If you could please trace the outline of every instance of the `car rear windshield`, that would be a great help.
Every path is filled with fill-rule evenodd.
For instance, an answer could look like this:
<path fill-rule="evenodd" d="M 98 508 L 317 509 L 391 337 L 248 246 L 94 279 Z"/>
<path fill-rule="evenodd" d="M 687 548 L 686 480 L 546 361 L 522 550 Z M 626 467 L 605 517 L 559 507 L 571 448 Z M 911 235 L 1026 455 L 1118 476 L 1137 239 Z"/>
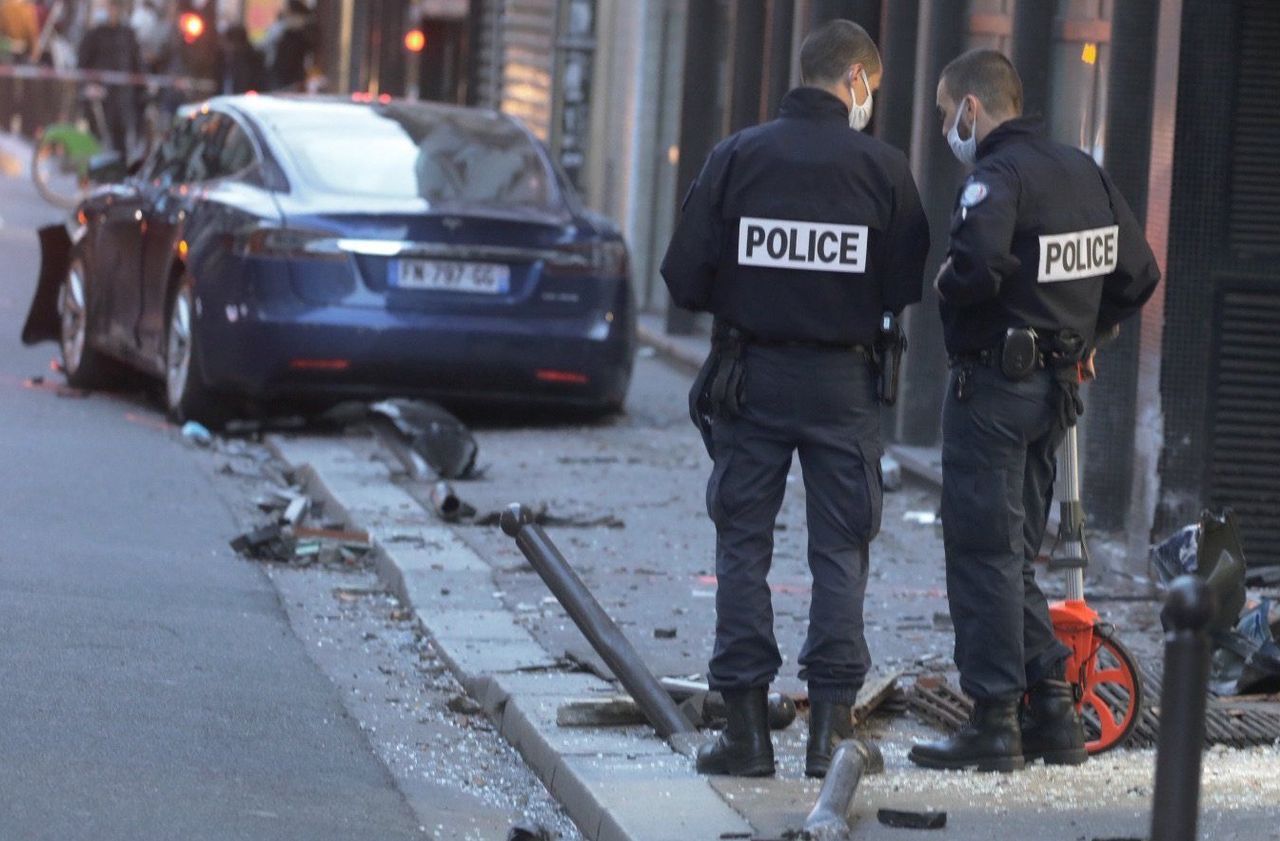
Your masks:
<path fill-rule="evenodd" d="M 560 209 L 561 199 L 545 160 L 531 138 L 511 121 L 483 112 L 400 103 L 367 105 L 302 104 L 274 112 L 268 120 L 292 155 L 306 181 L 325 191 L 390 198 L 423 198 L 433 206 Z"/>

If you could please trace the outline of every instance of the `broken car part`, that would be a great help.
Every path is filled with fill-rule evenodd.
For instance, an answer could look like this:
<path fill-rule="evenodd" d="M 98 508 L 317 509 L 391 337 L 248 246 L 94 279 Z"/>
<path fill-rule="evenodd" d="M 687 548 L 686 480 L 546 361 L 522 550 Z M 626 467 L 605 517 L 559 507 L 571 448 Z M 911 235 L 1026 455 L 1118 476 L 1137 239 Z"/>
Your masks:
<path fill-rule="evenodd" d="M 504 533 L 515 539 L 518 547 L 596 651 L 645 713 L 650 723 L 662 738 L 668 739 L 679 734 L 696 734 L 695 725 L 681 713 L 672 699 L 654 677 L 626 637 L 604 610 L 540 526 L 533 522 L 532 512 L 525 506 L 513 504 L 502 514 L 501 525 Z"/>
<path fill-rule="evenodd" d="M 408 446 L 437 477 L 444 479 L 468 478 L 474 472 L 478 449 L 474 437 L 462 422 L 438 404 L 417 400 L 391 399 L 372 404 L 369 408 L 372 418 L 384 418 Z M 413 478 L 425 478 L 419 469 L 410 468 L 405 464 Z M 397 451 L 397 455 L 403 463 L 407 459 Z"/>

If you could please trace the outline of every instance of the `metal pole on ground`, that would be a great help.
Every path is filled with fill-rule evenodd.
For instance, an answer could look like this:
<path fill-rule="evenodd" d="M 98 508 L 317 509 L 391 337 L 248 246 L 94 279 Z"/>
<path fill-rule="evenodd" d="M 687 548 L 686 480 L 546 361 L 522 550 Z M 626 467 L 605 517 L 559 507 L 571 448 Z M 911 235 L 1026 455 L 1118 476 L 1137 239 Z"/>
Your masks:
<path fill-rule="evenodd" d="M 813 809 L 805 820 L 804 829 L 805 836 L 813 841 L 844 841 L 851 838 L 851 831 L 848 822 L 857 788 L 864 774 L 874 762 L 878 748 L 855 739 L 840 742 L 833 755 L 830 768 L 825 778 L 816 803 Z"/>
<path fill-rule="evenodd" d="M 514 538 L 521 551 L 609 668 L 632 697 L 660 736 L 665 739 L 681 734 L 695 734 L 697 729 L 680 711 L 668 693 L 648 669 L 625 635 L 609 617 L 542 528 L 535 523 L 532 512 L 524 505 L 512 504 L 501 516 L 501 527 L 507 535 Z"/>

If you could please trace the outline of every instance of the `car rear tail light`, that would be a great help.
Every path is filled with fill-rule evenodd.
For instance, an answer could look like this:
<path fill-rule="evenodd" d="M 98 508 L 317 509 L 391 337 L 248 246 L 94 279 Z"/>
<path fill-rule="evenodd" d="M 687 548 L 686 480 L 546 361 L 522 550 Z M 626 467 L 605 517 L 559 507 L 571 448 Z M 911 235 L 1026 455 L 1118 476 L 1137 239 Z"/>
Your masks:
<path fill-rule="evenodd" d="M 289 259 L 343 260 L 346 256 L 337 239 L 329 232 L 284 228 L 258 228 L 240 238 L 238 251 L 244 256 Z"/>
<path fill-rule="evenodd" d="M 589 377 L 585 374 L 580 372 L 566 371 L 550 369 L 540 369 L 534 372 L 536 379 L 543 382 L 585 385 L 589 383 Z"/>
<path fill-rule="evenodd" d="M 597 240 L 573 245 L 559 249 L 556 256 L 550 260 L 550 266 L 556 274 L 573 274 L 600 277 L 619 277 L 625 274 L 627 266 L 627 251 L 624 243 L 617 241 L 603 241 Z"/>
<path fill-rule="evenodd" d="M 350 360 L 344 359 L 328 359 L 296 358 L 290 361 L 290 368 L 294 370 L 307 371 L 344 371 L 350 368 Z"/>

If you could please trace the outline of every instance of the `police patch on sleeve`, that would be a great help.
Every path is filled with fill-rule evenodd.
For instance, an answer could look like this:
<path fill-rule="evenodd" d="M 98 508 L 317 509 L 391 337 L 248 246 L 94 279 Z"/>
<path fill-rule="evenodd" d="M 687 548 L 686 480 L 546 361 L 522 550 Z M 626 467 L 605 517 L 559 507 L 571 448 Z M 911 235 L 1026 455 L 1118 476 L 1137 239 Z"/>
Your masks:
<path fill-rule="evenodd" d="M 960 203 L 962 207 L 967 209 L 975 206 L 982 202 L 989 194 L 989 189 L 984 183 L 977 181 L 971 181 L 965 186 L 960 199 Z"/>

